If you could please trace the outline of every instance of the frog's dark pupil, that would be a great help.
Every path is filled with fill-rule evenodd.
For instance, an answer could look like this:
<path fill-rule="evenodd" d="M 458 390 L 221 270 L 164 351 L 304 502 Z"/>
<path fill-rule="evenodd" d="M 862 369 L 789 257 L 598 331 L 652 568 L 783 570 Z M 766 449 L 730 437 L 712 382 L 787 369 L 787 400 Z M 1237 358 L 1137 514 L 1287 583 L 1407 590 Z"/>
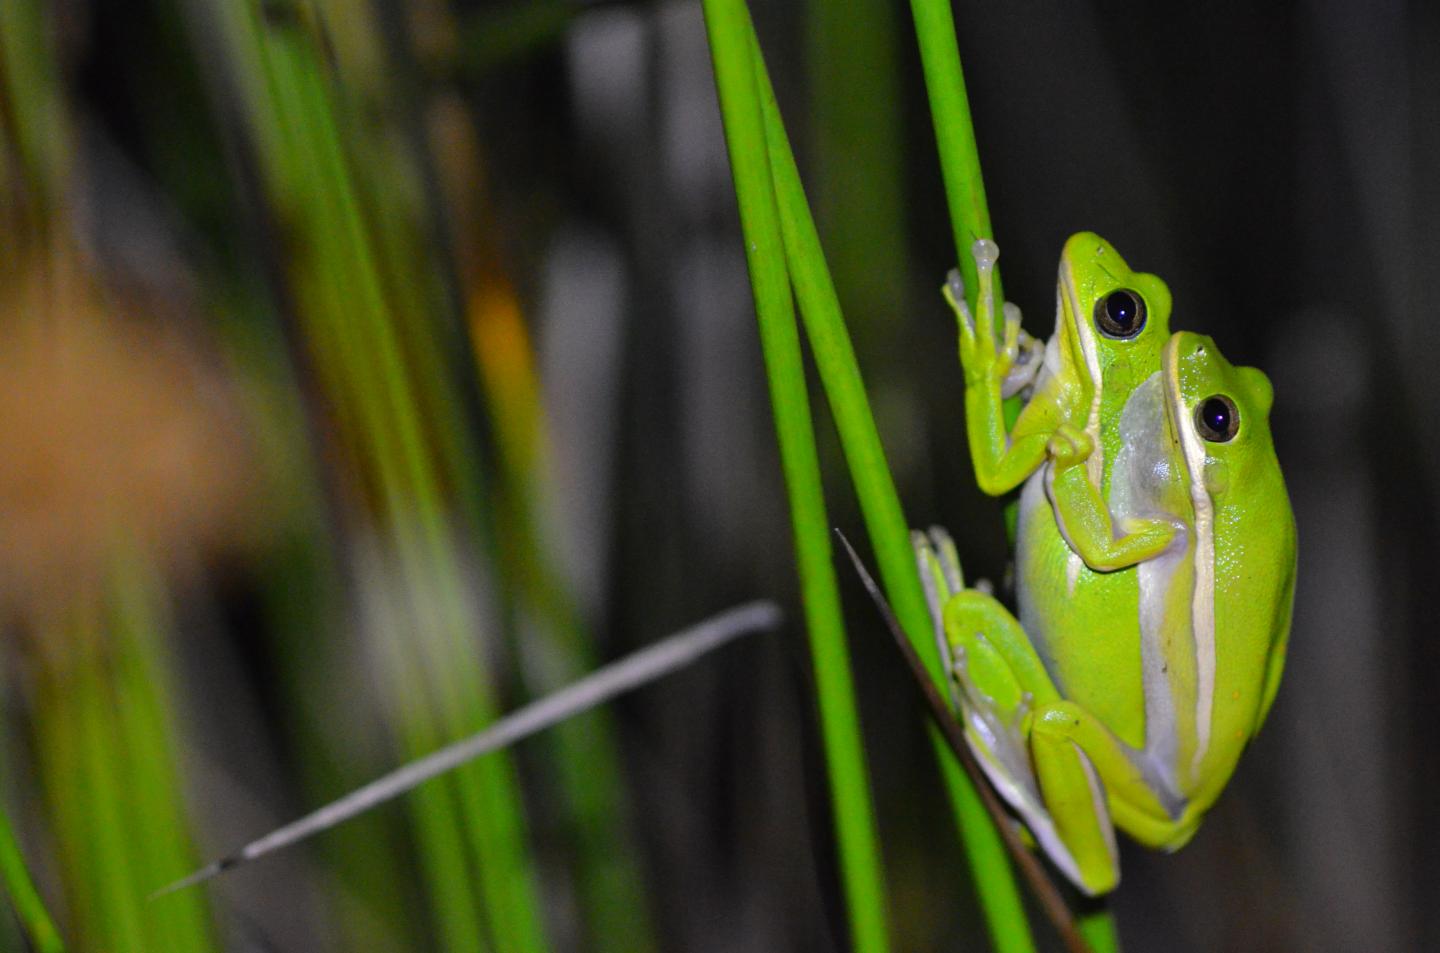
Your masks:
<path fill-rule="evenodd" d="M 1111 337 L 1125 339 L 1136 337 L 1145 325 L 1145 308 L 1143 300 L 1134 292 L 1127 289 L 1120 289 L 1112 292 L 1100 301 L 1097 308 L 1097 322 L 1102 332 Z"/>
<path fill-rule="evenodd" d="M 1213 398 L 1205 402 L 1204 412 L 1207 425 L 1215 432 L 1223 433 L 1228 429 L 1229 419 L 1229 409 L 1222 401 Z"/>
<path fill-rule="evenodd" d="M 1111 320 L 1117 327 L 1128 330 L 1132 327 L 1137 316 L 1134 299 L 1127 293 L 1122 292 L 1110 295 L 1107 299 L 1106 305 L 1108 314 Z"/>
<path fill-rule="evenodd" d="M 1224 442 L 1233 438 L 1238 430 L 1238 414 L 1233 403 L 1225 397 L 1217 395 L 1207 398 L 1201 403 L 1197 415 L 1197 420 L 1202 438 L 1212 442 Z"/>

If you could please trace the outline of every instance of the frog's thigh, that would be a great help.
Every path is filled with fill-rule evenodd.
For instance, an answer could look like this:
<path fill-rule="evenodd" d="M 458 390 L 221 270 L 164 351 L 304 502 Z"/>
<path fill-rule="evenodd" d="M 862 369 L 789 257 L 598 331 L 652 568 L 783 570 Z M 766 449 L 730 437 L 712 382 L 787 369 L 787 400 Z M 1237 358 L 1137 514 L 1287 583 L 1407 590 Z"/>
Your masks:
<path fill-rule="evenodd" d="M 993 596 L 975 590 L 967 589 L 954 594 L 946 604 L 944 612 L 945 631 L 953 652 L 963 651 L 970 678 L 990 698 L 1013 710 L 1022 693 L 1029 693 L 1033 704 L 1041 705 L 1059 701 L 1059 694 L 1029 639 L 1014 616 Z"/>
<path fill-rule="evenodd" d="M 1063 751 L 1062 743 L 1075 746 L 1087 756 L 1104 785 L 1116 822 L 1131 835 L 1151 846 L 1164 846 L 1173 841 L 1176 832 L 1185 822 L 1170 815 L 1120 741 L 1090 712 L 1074 702 L 1059 701 L 1036 710 L 1032 733 L 1032 745 L 1039 775 L 1043 776 L 1041 748 L 1052 748 Z"/>

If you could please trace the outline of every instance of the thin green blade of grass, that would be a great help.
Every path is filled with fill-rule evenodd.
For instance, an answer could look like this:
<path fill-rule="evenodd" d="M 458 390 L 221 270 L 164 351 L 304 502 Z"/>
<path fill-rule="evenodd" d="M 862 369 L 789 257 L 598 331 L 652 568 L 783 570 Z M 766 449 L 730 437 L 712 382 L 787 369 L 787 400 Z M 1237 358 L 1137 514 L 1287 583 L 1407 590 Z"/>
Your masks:
<path fill-rule="evenodd" d="M 25 224 L 33 228 L 44 228 L 47 214 L 58 211 L 71 166 L 71 129 L 61 86 L 56 80 L 57 73 L 46 15 L 47 4 L 30 0 L 8 0 L 0 5 L 0 96 L 7 108 L 0 112 L 0 128 L 11 141 L 25 185 L 38 202 Z"/>
<path fill-rule="evenodd" d="M 502 234 L 486 185 L 485 150 L 472 121 L 454 93 L 437 92 L 430 102 L 430 141 L 442 201 L 448 209 L 450 247 L 491 438 L 490 496 L 496 567 L 513 642 L 521 633 L 545 646 L 546 652 L 524 650 L 516 652 L 528 694 L 535 699 L 597 667 L 596 647 L 568 579 L 551 550 L 549 485 L 555 472 L 549 452 L 551 441 L 535 353 L 521 303 L 498 247 Z M 578 895 L 586 948 L 602 953 L 644 953 L 657 947 L 649 898 L 638 862 L 637 840 L 611 712 L 599 710 L 561 724 L 545 741 L 548 766 L 560 782 L 555 793 L 562 802 L 556 809 L 574 858 L 571 873 Z"/>
<path fill-rule="evenodd" d="M 418 416 L 435 442 L 437 467 L 447 485 L 464 489 L 457 503 L 492 557 L 509 640 L 523 636 L 545 643 L 545 653 L 516 646 L 515 655 L 524 662 L 543 656 L 550 671 L 520 668 L 527 692 L 536 698 L 596 667 L 595 649 L 568 587 L 546 550 L 540 513 L 545 436 L 539 384 L 517 299 L 495 262 L 498 223 L 480 221 L 475 208 L 487 203 L 475 197 L 485 177 L 479 149 L 465 109 L 444 110 L 446 91 L 434 91 L 429 106 L 451 120 L 451 135 L 465 135 L 471 148 L 435 157 L 439 169 L 469 160 L 465 175 L 452 167 L 442 181 L 455 258 L 452 269 L 409 267 L 421 225 L 428 220 L 422 171 L 411 157 L 414 143 L 400 135 L 365 137 L 367 160 L 352 166 L 360 190 L 367 198 L 377 252 L 397 314 L 436 315 L 433 321 L 401 321 L 399 348 L 414 365 L 418 383 L 456 376 L 456 389 L 417 385 Z M 627 798 L 608 712 L 599 711 L 560 726 L 546 741 L 548 766 L 558 780 L 556 809 L 572 850 L 571 869 L 589 949 L 642 953 L 655 946 L 634 840 L 623 815 Z M 491 441 L 481 448 L 455 412 L 455 392 L 477 373 Z M 366 88 L 369 110 L 382 115 L 396 112 L 392 82 L 378 82 L 358 68 L 350 88 Z M 343 64 L 375 60 L 363 50 L 338 57 L 342 82 L 351 76 Z M 361 48 L 365 37 L 353 26 L 344 36 Z M 463 322 L 452 306 L 457 297 L 466 309 Z"/>
<path fill-rule="evenodd" d="M 839 857 L 853 947 L 865 953 L 889 949 L 883 878 L 846 644 L 798 332 L 770 171 L 760 101 L 754 71 L 748 14 L 742 0 L 705 0 L 704 9 L 743 232 L 791 515 L 802 598 L 816 679 L 820 721 L 831 785 Z"/>
<path fill-rule="evenodd" d="M 163 637 L 174 629 L 165 607 L 165 586 L 141 560 L 132 558 L 116 562 L 116 581 L 107 620 L 109 629 L 118 644 L 131 648 L 115 659 L 112 677 L 119 702 L 116 723 L 124 741 L 123 756 L 128 777 L 153 777 L 161 790 L 180 792 L 182 783 L 177 765 L 176 742 L 180 735 L 171 688 L 173 666 Z M 195 862 L 187 815 L 178 797 L 140 797 L 131 804 L 130 827 L 144 870 L 143 879 L 168 877 Z M 212 942 L 210 912 L 203 897 L 159 911 L 145 910 L 154 948 L 181 950 L 207 950 Z"/>
<path fill-rule="evenodd" d="M 1107 900 L 1101 898 L 1097 900 L 1083 902 L 1076 919 L 1079 931 L 1095 953 L 1119 953 L 1121 946 L 1115 921 Z"/>
<path fill-rule="evenodd" d="M 960 57 L 950 0 L 912 0 L 911 7 L 931 111 L 958 260 L 970 307 L 975 310 L 978 281 L 971 248 L 976 239 L 993 237 L 973 122 Z M 1119 953 L 1117 931 L 1108 907 L 1103 901 L 1080 912 L 1081 929 L 1097 953 Z M 1013 501 L 1005 507 L 1006 530 L 1013 543 L 1015 537 L 1017 509 Z M 1021 402 L 1016 398 L 1006 402 L 1007 423 L 1013 422 Z M 1003 301 L 999 268 L 994 271 L 995 296 Z M 1008 908 L 1013 906 L 1009 899 L 998 895 L 991 900 Z M 997 308 L 997 328 L 1002 318 Z"/>
<path fill-rule="evenodd" d="M 333 681 L 335 671 L 344 669 L 354 648 L 338 636 L 349 624 L 343 604 L 344 585 L 338 555 L 331 543 L 324 481 L 307 426 L 298 370 L 288 357 L 270 305 L 256 289 L 231 289 L 215 296 L 214 305 L 237 378 L 255 383 L 247 392 L 248 419 L 264 423 L 253 430 L 261 450 L 255 455 L 263 467 L 258 479 L 269 499 L 276 500 L 275 533 L 257 567 L 257 592 L 264 631 L 269 635 L 277 660 L 272 688 L 297 750 L 307 755 L 297 767 L 301 791 L 325 794 L 343 790 L 356 779 L 353 767 L 344 756 L 344 741 L 379 727 L 379 716 L 333 718 L 334 697 L 314 687 Z M 407 949 L 422 945 L 419 925 L 406 907 L 414 898 L 391 860 L 402 853 L 406 834 L 402 813 L 367 815 L 315 847 L 323 866 L 336 872 L 335 885 L 315 898 L 325 907 L 318 916 L 353 933 L 351 948 Z"/>
<path fill-rule="evenodd" d="M 33 881 L 6 811 L 0 809 L 0 873 L 8 899 L 32 946 L 40 953 L 63 953 L 65 945 Z"/>
<path fill-rule="evenodd" d="M 416 429 L 402 409 L 413 403 L 401 373 L 371 248 L 359 224 L 320 67 L 294 36 L 266 35 L 257 23 L 254 36 L 273 92 L 270 117 L 259 121 L 284 135 L 281 148 L 269 156 L 275 197 L 297 201 L 293 210 L 281 206 L 280 214 L 302 224 L 313 259 L 294 274 L 302 335 L 307 339 L 329 400 L 337 407 L 347 441 L 354 443 L 358 463 L 377 487 L 387 539 L 407 554 L 398 561 L 411 581 L 424 574 L 410 563 L 424 561 L 423 532 L 412 517 L 399 515 L 407 508 L 408 487 L 430 484 Z M 460 843 L 480 829 L 465 819 L 465 804 L 479 811 L 477 801 L 459 796 L 457 789 L 471 779 L 456 778 L 436 791 L 422 793 L 411 805 L 426 899 L 444 951 L 464 953 L 489 949 L 484 930 L 476 913 L 475 895 L 481 890 Z M 415 701 L 412 672 L 416 655 L 434 645 L 435 606 L 416 606 L 407 627 L 427 633 L 396 655 L 387 655 L 388 689 L 398 714 L 396 731 L 404 750 L 415 755 L 445 738 L 440 713 L 429 704 Z"/>
<path fill-rule="evenodd" d="M 911 7 L 930 106 L 959 265 L 969 303 L 974 310 L 978 285 L 976 266 L 970 250 L 976 240 L 993 237 L 968 98 L 959 56 L 953 17 L 949 0 L 911 0 Z M 998 267 L 994 273 L 996 298 L 1003 301 Z"/>
<path fill-rule="evenodd" d="M 78 948 L 140 953 L 161 949 L 197 953 L 216 950 L 206 899 L 197 895 L 167 908 L 153 909 L 146 904 L 144 883 L 194 864 L 177 771 L 175 729 L 163 683 L 169 678 L 161 646 L 164 624 L 156 609 L 157 594 L 132 571 L 117 572 L 105 595 L 86 605 L 71 606 L 66 618 L 44 632 L 69 658 L 44 666 L 34 719 L 48 813 L 54 825 Z"/>

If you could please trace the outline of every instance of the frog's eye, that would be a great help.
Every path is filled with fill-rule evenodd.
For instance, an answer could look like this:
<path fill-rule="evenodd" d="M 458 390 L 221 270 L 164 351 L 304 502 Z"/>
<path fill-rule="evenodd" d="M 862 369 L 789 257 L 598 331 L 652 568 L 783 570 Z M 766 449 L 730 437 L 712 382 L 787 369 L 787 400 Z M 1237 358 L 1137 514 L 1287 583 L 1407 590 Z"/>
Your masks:
<path fill-rule="evenodd" d="M 1240 421 L 1238 409 L 1231 399 L 1223 395 L 1215 395 L 1206 398 L 1200 403 L 1195 412 L 1195 425 L 1200 436 L 1207 441 L 1221 443 L 1230 441 L 1238 432 Z"/>
<path fill-rule="evenodd" d="M 1124 340 L 1135 338 L 1144 328 L 1147 316 L 1144 299 L 1135 291 L 1121 288 L 1112 292 L 1097 301 L 1094 319 L 1099 330 L 1107 337 Z"/>

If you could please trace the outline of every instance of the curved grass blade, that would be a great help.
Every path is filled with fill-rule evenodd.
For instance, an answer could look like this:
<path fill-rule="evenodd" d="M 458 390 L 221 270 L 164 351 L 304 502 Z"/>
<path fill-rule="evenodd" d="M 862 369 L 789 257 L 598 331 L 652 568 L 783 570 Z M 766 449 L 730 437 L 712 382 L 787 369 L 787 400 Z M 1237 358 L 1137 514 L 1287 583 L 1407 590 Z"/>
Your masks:
<path fill-rule="evenodd" d="M 690 664 L 719 647 L 743 635 L 776 628 L 782 617 L 774 603 L 759 601 L 736 607 L 599 669 L 562 690 L 518 709 L 485 729 L 404 766 L 194 872 L 152 893 L 151 900 L 210 879 L 217 875 L 308 838 L 398 796 L 473 759 L 498 750 Z"/>
<path fill-rule="evenodd" d="M 705 0 L 704 9 L 745 244 L 791 517 L 798 572 L 815 677 L 820 722 L 833 806 L 837 849 L 853 948 L 864 953 L 878 953 L 889 948 L 883 877 L 839 599 L 808 394 L 756 84 L 748 17 L 743 0 Z"/>
<path fill-rule="evenodd" d="M 3 881 L 5 891 L 30 942 L 39 953 L 63 953 L 65 946 L 31 878 L 7 814 L 0 809 L 0 877 Z"/>
<path fill-rule="evenodd" d="M 959 266 L 972 310 L 978 286 L 976 267 L 969 250 L 977 239 L 994 237 L 986 199 L 971 115 L 959 56 L 953 17 L 948 0 L 912 0 L 911 6 L 931 110 Z M 998 269 L 993 273 L 997 299 L 1003 300 Z"/>

